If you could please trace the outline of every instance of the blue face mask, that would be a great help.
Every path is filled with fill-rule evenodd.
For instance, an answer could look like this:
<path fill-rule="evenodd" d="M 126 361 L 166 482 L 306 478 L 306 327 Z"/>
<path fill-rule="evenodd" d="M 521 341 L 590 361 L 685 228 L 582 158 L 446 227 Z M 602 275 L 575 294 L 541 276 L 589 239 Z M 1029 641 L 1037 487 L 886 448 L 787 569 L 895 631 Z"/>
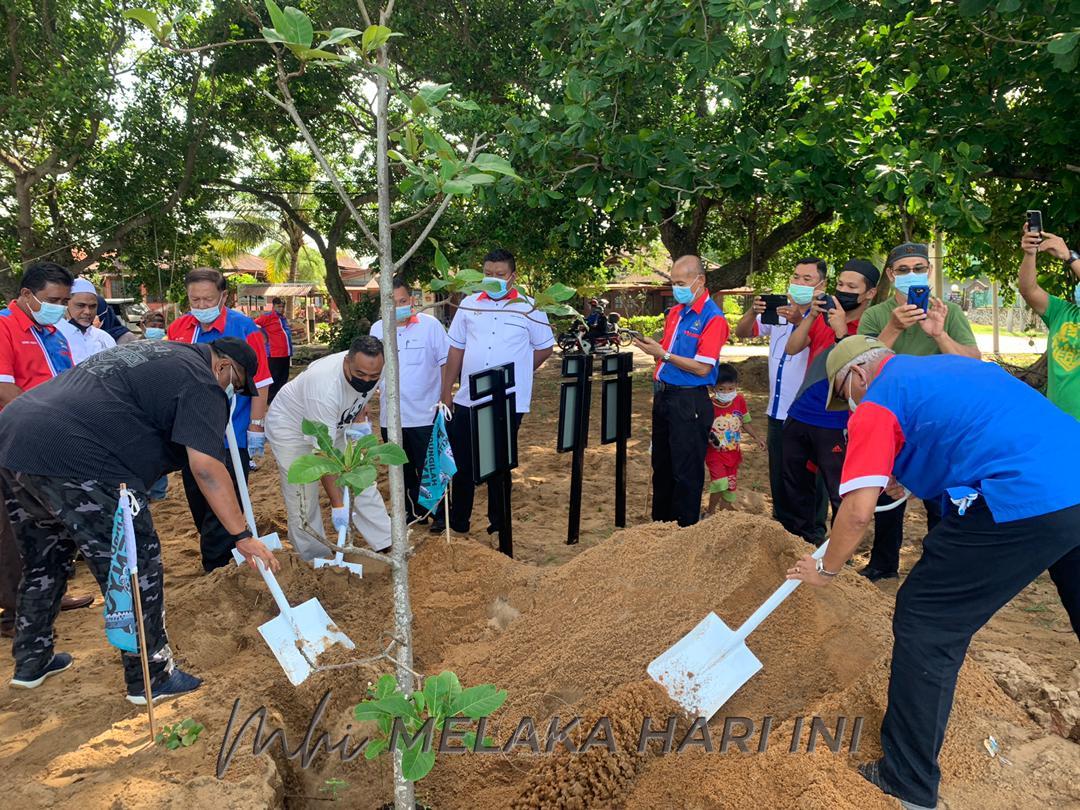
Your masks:
<path fill-rule="evenodd" d="M 673 286 L 671 291 L 676 302 L 683 305 L 689 304 L 694 300 L 695 296 L 692 286 Z"/>
<path fill-rule="evenodd" d="M 201 324 L 211 324 L 220 317 L 221 309 L 219 305 L 209 308 L 202 309 L 192 308 L 190 312 Z"/>
<path fill-rule="evenodd" d="M 1080 285 L 1079 283 L 1074 291 L 1074 300 L 1079 307 L 1080 305 Z"/>
<path fill-rule="evenodd" d="M 495 277 L 485 277 L 484 282 L 486 284 L 493 282 L 499 283 L 500 290 L 496 292 L 487 291 L 487 295 L 491 298 L 497 300 L 504 298 L 509 293 L 509 287 L 506 279 Z"/>
<path fill-rule="evenodd" d="M 38 324 L 45 326 L 55 325 L 67 313 L 67 307 L 63 305 L 43 302 L 34 295 L 34 299 L 39 303 L 40 309 L 32 314 L 34 319 Z"/>
<path fill-rule="evenodd" d="M 395 308 L 395 316 L 398 322 L 403 322 L 409 320 L 412 315 L 412 308 L 409 304 L 405 306 L 400 306 Z"/>
<path fill-rule="evenodd" d="M 895 289 L 903 295 L 907 295 L 911 287 L 916 286 L 929 286 L 929 277 L 928 273 L 906 273 L 908 274 L 896 276 L 894 282 Z"/>
<path fill-rule="evenodd" d="M 165 329 L 157 327 L 146 327 L 144 331 L 146 338 L 150 340 L 161 340 L 165 338 L 166 333 Z"/>
<path fill-rule="evenodd" d="M 793 284 L 789 284 L 788 290 L 788 294 L 793 301 L 797 304 L 803 306 L 810 304 L 813 299 L 816 288 L 808 285 Z"/>

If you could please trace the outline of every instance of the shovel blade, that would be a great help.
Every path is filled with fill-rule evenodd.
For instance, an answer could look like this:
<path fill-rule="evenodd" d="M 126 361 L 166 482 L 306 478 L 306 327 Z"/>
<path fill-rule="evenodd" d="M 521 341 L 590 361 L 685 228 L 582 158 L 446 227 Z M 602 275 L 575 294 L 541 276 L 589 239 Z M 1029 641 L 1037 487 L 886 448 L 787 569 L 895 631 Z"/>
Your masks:
<path fill-rule="evenodd" d="M 362 577 L 363 568 L 362 564 L 343 561 L 338 561 L 334 558 L 315 558 L 314 563 L 315 570 L 327 567 L 340 567 L 358 576 Z"/>
<path fill-rule="evenodd" d="M 282 549 L 282 545 L 278 533 L 275 532 L 268 535 L 263 536 L 259 538 L 264 545 L 271 551 L 277 551 Z M 243 565 L 246 561 L 244 557 L 239 551 L 234 548 L 232 554 L 237 565 Z"/>
<path fill-rule="evenodd" d="M 291 618 L 283 614 L 261 625 L 259 630 L 293 685 L 301 684 L 311 673 L 318 656 L 334 644 L 340 644 L 349 649 L 354 649 L 355 645 L 331 620 L 318 600 L 313 598 L 297 607 L 291 608 Z"/>
<path fill-rule="evenodd" d="M 692 716 L 711 718 L 733 694 L 762 668 L 762 664 L 743 642 L 732 647 L 735 634 L 715 613 L 711 613 L 674 645 L 651 662 L 647 669 L 650 676 L 666 690 L 670 697 Z"/>

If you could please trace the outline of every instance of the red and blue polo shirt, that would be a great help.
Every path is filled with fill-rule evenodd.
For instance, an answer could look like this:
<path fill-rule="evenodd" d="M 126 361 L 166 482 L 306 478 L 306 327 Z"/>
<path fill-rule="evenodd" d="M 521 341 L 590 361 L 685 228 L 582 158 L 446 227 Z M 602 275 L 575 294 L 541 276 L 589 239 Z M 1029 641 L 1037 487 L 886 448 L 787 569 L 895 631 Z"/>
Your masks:
<path fill-rule="evenodd" d="M 271 311 L 258 316 L 254 319 L 255 323 L 265 331 L 269 348 L 269 358 L 281 358 L 290 357 L 293 353 L 293 347 L 291 337 L 291 329 L 286 318 L 275 311 Z"/>
<path fill-rule="evenodd" d="M 885 487 L 892 476 L 922 500 L 938 499 L 950 493 L 954 498 L 977 490 L 999 523 L 1044 515 L 1080 504 L 1080 479 L 1074 466 L 1080 454 L 1080 422 L 1048 401 L 1040 393 L 992 363 L 952 355 L 918 356 L 889 357 L 849 421 L 847 451 L 839 494 L 867 487 Z"/>
<path fill-rule="evenodd" d="M 53 326 L 41 326 L 34 321 L 12 300 L 8 306 L 0 311 L 0 382 L 13 383 L 25 391 L 51 379 L 60 373 L 73 367 L 72 357 L 66 338 Z"/>
<path fill-rule="evenodd" d="M 258 371 L 255 378 L 256 388 L 268 387 L 273 381 L 268 368 L 265 335 L 255 321 L 238 311 L 226 308 L 211 325 L 203 325 L 190 313 L 183 315 L 170 325 L 167 332 L 167 339 L 187 343 L 209 343 L 222 337 L 237 337 L 246 340 L 254 350 L 258 361 Z M 237 393 L 232 420 L 239 448 L 247 448 L 247 432 L 250 422 L 251 398 Z"/>
<path fill-rule="evenodd" d="M 673 355 L 689 358 L 714 366 L 708 374 L 700 376 L 659 360 L 654 373 L 654 379 L 669 385 L 691 387 L 715 385 L 720 352 L 729 335 L 729 327 L 722 310 L 707 293 L 703 293 L 692 305 L 676 305 L 667 312 L 661 346 Z"/>

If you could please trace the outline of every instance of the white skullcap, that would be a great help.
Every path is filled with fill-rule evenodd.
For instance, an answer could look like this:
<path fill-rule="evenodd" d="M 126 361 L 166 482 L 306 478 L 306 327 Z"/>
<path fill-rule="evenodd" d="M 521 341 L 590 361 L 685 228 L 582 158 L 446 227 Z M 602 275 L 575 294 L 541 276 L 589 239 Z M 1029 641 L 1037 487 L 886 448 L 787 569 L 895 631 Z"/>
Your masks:
<path fill-rule="evenodd" d="M 71 294 L 88 293 L 96 295 L 97 293 L 96 289 L 91 282 L 83 278 L 76 278 L 71 289 Z"/>

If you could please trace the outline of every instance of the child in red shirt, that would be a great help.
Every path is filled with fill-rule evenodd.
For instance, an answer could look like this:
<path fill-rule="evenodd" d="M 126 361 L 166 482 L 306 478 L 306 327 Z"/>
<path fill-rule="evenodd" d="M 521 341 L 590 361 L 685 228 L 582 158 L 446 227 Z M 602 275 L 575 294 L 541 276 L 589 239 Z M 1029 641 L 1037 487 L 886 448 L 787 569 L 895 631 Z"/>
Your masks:
<path fill-rule="evenodd" d="M 710 476 L 708 515 L 713 515 L 718 507 L 728 510 L 733 509 L 736 498 L 738 468 L 742 459 L 740 444 L 743 428 L 757 441 L 759 447 L 766 447 L 749 426 L 751 419 L 745 399 L 737 389 L 738 372 L 732 364 L 722 362 L 718 368 L 717 382 L 709 391 L 714 411 L 714 418 L 709 437 L 709 446 L 706 452 L 706 463 Z"/>

